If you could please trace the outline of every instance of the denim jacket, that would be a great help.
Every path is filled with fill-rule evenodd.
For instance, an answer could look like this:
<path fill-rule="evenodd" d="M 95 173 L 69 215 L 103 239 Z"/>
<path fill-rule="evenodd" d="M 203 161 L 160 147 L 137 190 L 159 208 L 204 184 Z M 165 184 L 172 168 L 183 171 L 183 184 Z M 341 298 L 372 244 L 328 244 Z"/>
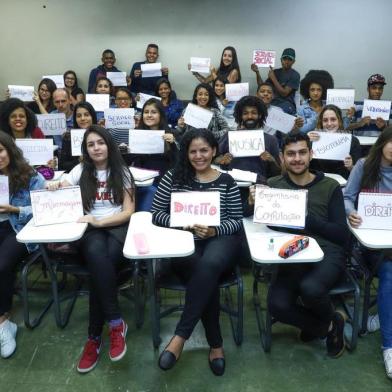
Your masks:
<path fill-rule="evenodd" d="M 8 214 L 9 220 L 12 227 L 17 234 L 28 222 L 32 216 L 32 211 L 30 195 L 30 191 L 33 190 L 43 189 L 45 186 L 45 180 L 41 174 L 37 173 L 30 179 L 29 188 L 20 190 L 16 193 L 10 195 L 10 205 L 17 207 L 19 207 L 20 211 L 19 214 L 11 213 Z M 26 244 L 27 248 L 29 252 L 36 250 L 38 246 L 37 244 Z"/>
<path fill-rule="evenodd" d="M 298 130 L 302 133 L 306 134 L 311 131 L 313 131 L 316 127 L 318 117 L 318 113 L 309 105 L 309 101 L 307 101 L 299 107 L 297 114 L 298 116 L 303 118 L 304 120 L 304 125 Z"/>

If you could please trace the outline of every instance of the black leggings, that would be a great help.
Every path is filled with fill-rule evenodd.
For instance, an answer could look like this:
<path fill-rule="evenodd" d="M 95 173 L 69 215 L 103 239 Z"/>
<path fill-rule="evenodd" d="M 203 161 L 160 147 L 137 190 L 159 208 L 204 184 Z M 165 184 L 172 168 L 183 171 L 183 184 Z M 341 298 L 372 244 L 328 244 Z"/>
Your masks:
<path fill-rule="evenodd" d="M 174 270 L 186 283 L 186 290 L 184 310 L 174 333 L 186 339 L 190 337 L 198 321 L 201 320 L 205 329 L 206 337 L 210 347 L 217 348 L 222 346 L 222 339 L 219 322 L 220 304 L 220 297 L 219 282 L 222 275 L 235 265 L 237 253 L 239 248 L 240 240 L 240 235 L 214 237 L 206 240 L 195 241 L 195 253 L 190 256 L 179 259 L 173 259 L 172 266 Z"/>
<path fill-rule="evenodd" d="M 334 249 L 324 249 L 324 258 L 321 262 L 304 264 L 294 264 L 286 266 L 280 268 L 276 282 L 270 288 L 268 295 L 268 304 L 271 315 L 276 319 L 281 322 L 295 326 L 303 330 L 316 336 L 323 337 L 327 334 L 328 328 L 335 312 L 329 296 L 329 291 L 339 280 L 342 275 L 344 266 L 344 254 Z M 302 304 L 298 303 L 300 297 Z"/>
<path fill-rule="evenodd" d="M 25 244 L 17 242 L 16 238 L 16 234 L 8 220 L 6 221 L 0 222 L 0 316 L 1 316 L 10 311 L 12 306 L 12 301 L 14 289 L 14 285 L 16 276 L 16 270 L 17 264 L 25 258 L 28 254 L 28 252 Z"/>

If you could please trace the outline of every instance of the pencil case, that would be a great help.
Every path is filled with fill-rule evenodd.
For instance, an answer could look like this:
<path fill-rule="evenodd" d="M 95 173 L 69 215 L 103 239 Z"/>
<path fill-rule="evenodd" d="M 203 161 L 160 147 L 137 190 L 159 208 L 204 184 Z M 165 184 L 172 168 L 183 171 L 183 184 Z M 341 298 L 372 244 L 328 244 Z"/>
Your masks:
<path fill-rule="evenodd" d="M 281 247 L 279 251 L 279 256 L 285 259 L 295 254 L 308 247 L 309 245 L 309 237 L 305 236 L 297 235 L 299 236 L 295 236 L 290 240 L 284 243 Z"/>

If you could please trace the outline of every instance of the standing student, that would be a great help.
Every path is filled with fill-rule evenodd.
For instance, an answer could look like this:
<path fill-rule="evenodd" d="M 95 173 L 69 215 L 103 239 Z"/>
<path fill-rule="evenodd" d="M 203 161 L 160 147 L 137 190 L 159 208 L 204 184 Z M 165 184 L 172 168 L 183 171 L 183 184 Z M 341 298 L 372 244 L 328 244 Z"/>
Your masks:
<path fill-rule="evenodd" d="M 230 129 L 235 129 L 236 125 L 234 117 L 234 109 L 236 102 L 234 101 L 229 101 L 226 99 L 225 86 L 228 83 L 227 80 L 220 76 L 218 76 L 213 82 L 213 87 L 216 98 L 216 101 L 219 109 L 226 120 Z"/>
<path fill-rule="evenodd" d="M 83 90 L 78 86 L 78 80 L 75 71 L 71 70 L 67 70 L 63 75 L 65 88 L 67 89 L 70 95 L 72 105 L 75 105 L 80 102 L 84 101 L 85 97 Z"/>
<path fill-rule="evenodd" d="M 13 354 L 16 348 L 16 339 L 17 325 L 10 321 L 10 313 L 12 309 L 12 300 L 14 293 L 14 286 L 16 275 L 16 266 L 32 251 L 36 249 L 38 245 L 19 243 L 16 239 L 16 235 L 32 217 L 30 191 L 45 188 L 45 179 L 33 169 L 24 159 L 20 149 L 18 149 L 12 137 L 0 130 L 0 175 L 8 177 L 9 189 L 9 203 L 0 206 L 0 353 L 2 358 L 8 358 Z"/>
<path fill-rule="evenodd" d="M 54 92 L 57 88 L 56 84 L 52 80 L 48 78 L 43 78 L 40 82 L 38 86 L 38 91 L 34 92 L 33 96 L 34 102 L 30 102 L 27 106 L 36 114 L 45 114 L 49 113 L 54 110 L 53 97 Z"/>
<path fill-rule="evenodd" d="M 123 258 L 122 251 L 126 235 L 129 219 L 134 210 L 134 184 L 132 176 L 128 168 L 125 164 L 117 147 L 107 131 L 100 126 L 94 125 L 87 129 L 82 142 L 83 161 L 69 173 L 64 181 L 49 184 L 50 189 L 80 185 L 85 216 L 78 220 L 89 224 L 87 230 L 79 242 L 80 252 L 90 274 L 89 316 L 88 339 L 76 368 L 81 374 L 91 371 L 97 364 L 102 344 L 102 331 L 106 321 L 109 326 L 110 343 L 109 350 L 109 356 L 112 361 L 117 361 L 123 358 L 127 350 L 126 341 L 127 325 L 123 319 L 119 308 L 117 288 L 117 273 Z"/>
<path fill-rule="evenodd" d="M 352 170 L 345 189 L 344 194 L 345 207 L 350 225 L 355 228 L 359 228 L 362 223 L 362 217 L 358 214 L 357 209 L 358 194 L 361 192 L 370 192 L 377 193 L 379 192 L 392 193 L 392 127 L 388 127 L 381 134 L 374 145 L 371 148 L 367 157 L 360 159 Z M 377 300 L 379 319 L 381 330 L 382 345 L 383 355 L 386 373 L 389 378 L 392 378 L 392 310 L 391 306 L 392 290 L 392 253 L 385 251 L 385 257 L 377 272 L 379 278 Z M 369 261 L 374 262 L 379 258 L 379 252 L 371 251 L 367 251 Z"/>
<path fill-rule="evenodd" d="M 241 74 L 238 61 L 237 54 L 235 48 L 231 46 L 228 46 L 223 49 L 220 64 L 218 69 L 212 68 L 211 70 L 211 74 L 206 77 L 203 76 L 197 72 L 193 72 L 193 75 L 202 83 L 209 83 L 213 81 L 218 77 L 225 79 L 230 83 L 241 83 Z M 187 68 L 190 69 L 190 63 Z"/>
<path fill-rule="evenodd" d="M 210 166 L 218 150 L 218 145 L 213 135 L 207 130 L 191 130 L 182 139 L 180 151 L 180 158 L 175 168 L 165 174 L 160 183 L 151 209 L 154 223 L 160 226 L 169 227 L 170 223 L 170 200 L 173 192 L 207 191 L 216 191 L 220 193 L 220 226 L 213 227 L 197 224 L 182 228 L 193 232 L 195 239 L 195 254 L 171 262 L 174 270 L 186 284 L 186 289 L 184 309 L 174 335 L 159 358 L 159 365 L 161 369 L 166 370 L 172 368 L 179 359 L 185 343 L 190 337 L 197 323 L 201 320 L 205 329 L 206 338 L 210 347 L 208 359 L 211 370 L 215 375 L 222 376 L 225 370 L 225 363 L 222 339 L 219 322 L 220 303 L 219 298 L 219 281 L 223 274 L 235 265 L 237 253 L 239 249 L 240 239 L 239 233 L 242 227 L 242 211 L 240 197 L 238 188 L 232 177 L 227 174 L 218 172 Z"/>

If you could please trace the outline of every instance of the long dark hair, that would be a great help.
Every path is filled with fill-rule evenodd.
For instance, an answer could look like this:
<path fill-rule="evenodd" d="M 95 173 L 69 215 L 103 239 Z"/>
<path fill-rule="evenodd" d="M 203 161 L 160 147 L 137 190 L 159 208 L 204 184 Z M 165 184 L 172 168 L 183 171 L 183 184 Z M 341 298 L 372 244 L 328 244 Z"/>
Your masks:
<path fill-rule="evenodd" d="M 81 148 L 83 159 L 83 167 L 80 182 L 84 211 L 90 211 L 96 198 L 96 193 L 98 186 L 98 181 L 96 175 L 96 169 L 94 163 L 88 153 L 87 148 L 87 138 L 92 133 L 99 135 L 104 141 L 107 146 L 108 154 L 108 163 L 107 191 L 113 195 L 112 204 L 121 205 L 124 200 L 124 190 L 128 193 L 133 201 L 135 187 L 133 177 L 124 161 L 118 148 L 108 131 L 103 127 L 96 125 L 91 125 L 85 132 Z M 128 190 L 132 187 L 132 191 Z"/>
<path fill-rule="evenodd" d="M 155 88 L 155 96 L 159 97 L 159 89 L 162 84 L 167 84 L 170 90 L 169 98 L 169 102 L 170 104 L 171 100 L 175 98 L 175 94 L 172 88 L 171 84 L 167 78 L 161 77 L 157 82 Z"/>
<path fill-rule="evenodd" d="M 176 183 L 180 185 L 186 184 L 190 185 L 195 177 L 195 170 L 189 161 L 188 154 L 189 147 L 192 141 L 199 138 L 204 140 L 210 147 L 216 149 L 216 157 L 219 153 L 219 148 L 218 143 L 212 132 L 205 129 L 192 129 L 185 133 L 181 141 L 180 149 L 178 157 L 177 162 L 173 171 L 173 178 Z"/>
<path fill-rule="evenodd" d="M 381 180 L 381 160 L 383 153 L 383 148 L 387 143 L 392 141 L 392 127 L 386 127 L 382 132 L 378 138 L 375 143 L 371 148 L 367 157 L 364 164 L 362 180 L 361 181 L 361 189 L 374 189 Z"/>
<path fill-rule="evenodd" d="M 76 122 L 77 116 L 77 109 L 82 108 L 86 109 L 90 114 L 92 118 L 92 124 L 97 124 L 97 117 L 96 112 L 93 106 L 88 102 L 79 102 L 74 106 L 73 115 L 73 123 L 76 127 L 77 123 L 77 120 Z"/>
<path fill-rule="evenodd" d="M 103 80 L 108 82 L 109 86 L 109 95 L 112 96 L 113 94 L 113 85 L 112 81 L 108 78 L 104 76 L 101 76 L 97 78 L 96 81 L 94 88 L 94 93 L 96 93 L 97 87 L 99 83 L 99 82 Z"/>
<path fill-rule="evenodd" d="M 212 83 L 213 90 L 215 95 L 217 99 L 222 99 L 216 94 L 215 89 L 215 87 L 217 82 L 220 82 L 224 84 L 224 87 L 228 82 L 228 80 L 224 77 L 222 75 L 218 75 L 217 77 Z M 226 94 L 224 89 L 223 95 L 222 95 L 224 100 L 226 98 Z"/>
<path fill-rule="evenodd" d="M 53 102 L 53 94 L 57 87 L 55 83 L 52 79 L 47 78 L 43 78 L 40 82 L 38 86 L 38 94 L 39 96 L 39 91 L 43 84 L 45 85 L 50 94 L 49 102 L 47 107 L 46 108 L 47 111 L 50 112 L 54 109 L 55 109 Z"/>
<path fill-rule="evenodd" d="M 228 46 L 223 49 L 221 57 L 220 65 L 218 71 L 218 75 L 228 78 L 227 77 L 233 69 L 236 69 L 238 73 L 238 78 L 237 83 L 241 83 L 241 74 L 239 66 L 237 54 L 235 48 L 231 46 Z M 226 50 L 230 50 L 232 54 L 232 62 L 230 65 L 226 66 L 224 65 L 223 60 L 223 55 Z"/>
<path fill-rule="evenodd" d="M 67 71 L 63 74 L 64 82 L 65 85 L 65 81 L 66 75 L 71 74 L 74 76 L 75 80 L 74 86 L 73 86 L 72 90 L 74 90 L 79 87 L 78 85 L 78 81 L 77 76 L 75 72 L 76 71 L 70 70 Z"/>
<path fill-rule="evenodd" d="M 144 119 L 144 110 L 146 106 L 150 106 L 151 105 L 155 107 L 159 112 L 160 116 L 160 119 L 158 129 L 161 130 L 168 130 L 169 128 L 165 111 L 163 106 L 161 102 L 155 98 L 150 98 L 145 102 L 143 106 L 142 113 L 138 129 L 148 130 L 151 128 L 145 124 Z"/>
<path fill-rule="evenodd" d="M 27 162 L 24 158 L 22 152 L 16 145 L 13 138 L 8 134 L 0 130 L 0 143 L 7 151 L 9 158 L 8 174 L 9 188 L 10 194 L 14 194 L 23 189 L 29 189 L 29 184 L 30 180 L 34 175 L 35 173 L 33 169 Z"/>
<path fill-rule="evenodd" d="M 198 91 L 202 88 L 206 89 L 209 95 L 209 99 L 207 105 L 208 108 L 213 108 L 218 109 L 218 105 L 217 107 L 215 92 L 209 84 L 205 83 L 201 83 L 196 86 L 196 87 L 193 94 L 192 103 L 196 104 L 197 106 L 197 99 L 196 99 Z"/>
<path fill-rule="evenodd" d="M 5 101 L 1 107 L 0 112 L 0 129 L 2 130 L 14 138 L 14 136 L 11 128 L 9 125 L 9 117 L 13 111 L 20 108 L 24 110 L 26 114 L 27 124 L 26 123 L 25 135 L 27 138 L 31 138 L 33 130 L 37 127 L 37 119 L 35 114 L 26 106 L 24 102 L 17 98 L 10 98 Z"/>

